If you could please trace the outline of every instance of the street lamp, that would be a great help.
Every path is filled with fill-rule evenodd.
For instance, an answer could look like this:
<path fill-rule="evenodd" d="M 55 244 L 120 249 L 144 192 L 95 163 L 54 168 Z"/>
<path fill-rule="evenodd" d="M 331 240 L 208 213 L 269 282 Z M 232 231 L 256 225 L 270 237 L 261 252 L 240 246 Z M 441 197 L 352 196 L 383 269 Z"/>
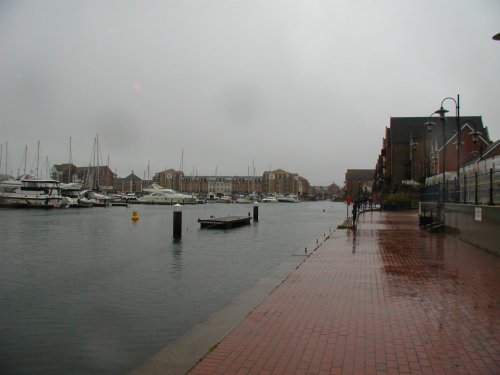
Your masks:
<path fill-rule="evenodd" d="M 449 111 L 443 108 L 443 105 L 446 100 L 451 100 L 455 103 L 456 115 L 457 139 L 457 159 L 456 182 L 456 192 L 459 192 L 460 186 L 460 159 L 461 137 L 460 110 L 459 99 L 459 95 L 457 95 L 457 100 L 451 97 L 444 98 L 441 103 L 440 109 L 436 110 L 435 113 L 439 114 L 441 120 L 443 124 L 443 154 L 445 150 L 444 147 L 446 141 L 444 137 L 445 115 Z M 444 170 L 443 175 L 444 177 Z M 444 163 L 443 166 L 444 169 Z"/>
<path fill-rule="evenodd" d="M 357 198 L 358 204 L 361 202 L 361 180 L 359 177 L 358 182 L 358 200 Z"/>
<path fill-rule="evenodd" d="M 441 200 L 444 204 L 445 198 L 445 166 L 446 156 L 445 133 L 445 121 L 443 120 L 441 121 L 442 127 L 442 134 L 443 144 L 442 149 L 443 147 L 442 168 L 442 187 L 440 196 Z M 430 115 L 428 121 L 424 124 L 427 126 L 427 130 L 430 132 L 432 128 L 437 124 L 431 121 L 430 122 L 431 117 L 435 114 L 439 114 L 437 110 Z M 436 149 L 432 158 L 435 160 L 437 157 L 438 152 Z M 447 111 L 445 110 L 443 109 L 443 111 Z"/>
<path fill-rule="evenodd" d="M 478 141 L 481 134 L 482 134 L 479 130 L 478 132 L 477 126 L 475 122 L 471 120 L 468 120 L 463 123 L 465 124 L 470 124 L 472 125 L 474 129 L 473 131 L 468 134 L 472 136 L 472 140 L 474 144 L 475 145 L 476 145 Z M 476 155 L 480 153 L 481 158 L 482 156 L 482 143 L 480 146 L 480 151 L 479 153 L 476 149 L 472 152 Z"/>
<path fill-rule="evenodd" d="M 425 145 L 424 143 L 425 148 L 424 153 L 425 157 L 424 164 L 425 162 L 424 171 L 424 178 L 427 179 L 427 171 L 431 172 L 430 171 L 430 166 L 431 158 L 433 158 L 434 157 L 430 155 L 435 153 L 431 149 L 431 153 L 427 154 L 427 135 L 426 133 L 425 140 Z M 431 121 L 431 117 L 436 114 L 433 112 L 424 124 L 425 125 L 427 129 L 427 133 L 431 133 L 432 129 L 436 124 L 435 122 Z"/>
<path fill-rule="evenodd" d="M 414 155 L 416 148 L 417 150 L 418 143 L 414 141 L 413 137 L 410 136 L 410 141 L 411 159 L 411 180 L 413 181 L 415 180 L 414 171 L 414 162 L 415 164 L 414 158 L 415 160 Z"/>

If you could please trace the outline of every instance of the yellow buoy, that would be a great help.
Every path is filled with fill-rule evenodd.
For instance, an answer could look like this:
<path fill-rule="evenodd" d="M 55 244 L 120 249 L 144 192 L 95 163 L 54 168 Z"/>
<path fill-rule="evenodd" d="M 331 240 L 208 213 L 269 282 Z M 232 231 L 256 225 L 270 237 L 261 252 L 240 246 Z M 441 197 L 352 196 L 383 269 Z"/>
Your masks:
<path fill-rule="evenodd" d="M 132 218 L 133 221 L 135 221 L 139 220 L 139 217 L 137 211 L 133 211 Z"/>

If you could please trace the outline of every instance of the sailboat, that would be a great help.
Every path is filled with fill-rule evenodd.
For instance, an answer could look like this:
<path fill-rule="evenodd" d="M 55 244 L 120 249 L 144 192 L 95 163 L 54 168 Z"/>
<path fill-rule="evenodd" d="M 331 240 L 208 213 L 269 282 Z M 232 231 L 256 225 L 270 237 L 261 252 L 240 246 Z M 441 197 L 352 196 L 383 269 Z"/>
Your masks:
<path fill-rule="evenodd" d="M 252 188 L 252 192 L 246 195 L 242 195 L 240 194 L 236 196 L 236 203 L 245 204 L 251 204 L 255 202 L 258 202 L 258 195 L 256 194 L 255 183 L 255 169 L 254 160 L 252 160 L 253 170 Z M 248 170 L 248 181 L 250 178 L 249 167 Z"/>
<path fill-rule="evenodd" d="M 71 136 L 69 142 L 69 150 L 68 173 L 68 177 L 67 179 L 68 183 L 61 183 L 61 194 L 64 198 L 70 208 L 91 207 L 93 206 L 93 202 L 89 198 L 84 197 L 82 189 L 82 184 L 71 181 L 73 180 L 71 172 L 71 168 L 73 164 L 72 155 L 72 151 Z"/>
<path fill-rule="evenodd" d="M 89 163 L 87 174 L 85 181 L 85 186 L 87 189 L 82 192 L 83 197 L 88 200 L 91 201 L 93 206 L 106 207 L 111 205 L 112 198 L 106 195 L 101 193 L 100 184 L 100 175 L 101 169 L 99 165 L 100 157 L 99 138 L 97 133 L 95 140 L 94 141 L 93 149 L 91 157 L 91 163 Z"/>

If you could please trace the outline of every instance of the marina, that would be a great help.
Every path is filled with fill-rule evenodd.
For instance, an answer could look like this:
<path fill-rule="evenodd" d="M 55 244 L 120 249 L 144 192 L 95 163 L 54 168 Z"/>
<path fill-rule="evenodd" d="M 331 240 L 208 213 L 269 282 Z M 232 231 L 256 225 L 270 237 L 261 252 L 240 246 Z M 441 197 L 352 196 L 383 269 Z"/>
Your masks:
<path fill-rule="evenodd" d="M 2 298 L 0 328 L 0 361 L 3 373 L 16 374 L 61 373 L 84 373 L 123 374 L 133 369 L 194 326 L 199 324 L 291 257 L 304 254 L 304 247 L 311 248 L 318 238 L 323 238 L 345 218 L 345 204 L 323 201 L 319 202 L 303 202 L 299 205 L 273 204 L 260 206 L 260 221 L 227 231 L 209 231 L 201 229 L 197 219 L 201 217 L 248 216 L 248 206 L 232 204 L 187 205 L 183 207 L 183 238 L 178 241 L 172 238 L 173 206 L 135 205 L 105 209 L 59 209 L 48 210 L 2 209 L 0 217 L 0 235 L 3 241 L 0 256 L 0 294 Z M 138 211 L 139 220 L 131 221 L 132 211 Z"/>

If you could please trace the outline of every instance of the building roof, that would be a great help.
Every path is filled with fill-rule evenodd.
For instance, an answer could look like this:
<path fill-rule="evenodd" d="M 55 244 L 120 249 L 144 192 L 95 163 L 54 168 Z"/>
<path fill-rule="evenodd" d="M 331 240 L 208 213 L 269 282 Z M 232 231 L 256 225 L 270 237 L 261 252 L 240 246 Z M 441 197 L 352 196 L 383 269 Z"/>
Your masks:
<path fill-rule="evenodd" d="M 346 173 L 346 180 L 359 180 L 357 179 L 366 180 L 372 180 L 374 177 L 375 173 L 375 169 L 348 169 Z"/>
<path fill-rule="evenodd" d="M 64 164 L 54 164 L 52 168 L 59 172 L 66 172 L 70 168 L 76 171 L 77 167 L 73 164 L 72 163 L 68 163 Z"/>
<path fill-rule="evenodd" d="M 491 158 L 497 155 L 500 155 L 500 140 L 498 140 L 490 144 L 482 151 L 482 155 L 479 155 L 468 162 L 467 165 L 479 162 L 479 161 Z"/>
<path fill-rule="evenodd" d="M 141 181 L 143 180 L 132 172 L 131 174 L 124 178 L 122 179 L 125 180 L 130 180 Z"/>
<path fill-rule="evenodd" d="M 297 173 L 288 172 L 282 169 L 276 169 L 272 171 L 265 171 L 264 174 L 271 174 L 280 175 L 285 174 L 296 175 Z"/>
<path fill-rule="evenodd" d="M 410 137 L 419 138 L 425 138 L 428 134 L 432 138 L 436 138 L 439 145 L 442 145 L 442 129 L 439 117 L 391 117 L 390 122 L 390 143 L 409 143 Z M 469 123 L 476 124 L 485 139 L 489 139 L 487 128 L 483 126 L 482 120 L 482 116 L 460 116 L 460 122 L 463 127 L 463 123 Z M 457 129 L 456 124 L 456 117 L 450 116 L 446 117 L 445 126 L 445 137 L 446 141 L 450 139 L 455 134 Z M 435 123 L 436 125 L 432 127 L 430 135 L 425 124 L 425 123 L 430 121 Z"/>

